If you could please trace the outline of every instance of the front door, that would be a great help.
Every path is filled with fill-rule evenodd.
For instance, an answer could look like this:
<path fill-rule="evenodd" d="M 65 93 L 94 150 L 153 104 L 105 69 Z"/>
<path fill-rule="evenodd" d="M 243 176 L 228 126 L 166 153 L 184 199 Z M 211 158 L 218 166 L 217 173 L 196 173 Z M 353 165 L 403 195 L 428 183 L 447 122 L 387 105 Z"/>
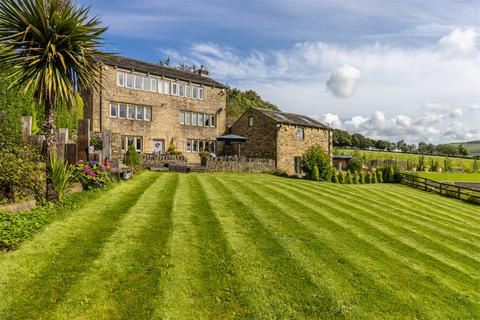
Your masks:
<path fill-rule="evenodd" d="M 154 154 L 160 154 L 164 153 L 164 140 L 156 139 L 154 139 L 153 142 L 153 147 L 152 149 Z"/>

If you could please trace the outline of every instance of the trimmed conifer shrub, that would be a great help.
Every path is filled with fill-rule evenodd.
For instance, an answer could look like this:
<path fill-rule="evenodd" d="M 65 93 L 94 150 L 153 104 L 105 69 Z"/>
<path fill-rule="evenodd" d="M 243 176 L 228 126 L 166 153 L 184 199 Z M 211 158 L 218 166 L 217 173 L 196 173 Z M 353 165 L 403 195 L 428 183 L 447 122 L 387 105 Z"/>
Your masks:
<path fill-rule="evenodd" d="M 361 178 L 359 180 L 360 184 L 365 184 L 365 173 L 364 171 L 360 171 L 359 177 Z"/>
<path fill-rule="evenodd" d="M 377 170 L 376 175 L 377 173 L 377 177 L 378 183 L 382 183 L 384 182 L 383 179 L 383 174 L 382 170 Z"/>
<path fill-rule="evenodd" d="M 349 170 L 347 171 L 346 180 L 347 184 L 353 184 L 353 177 L 350 171 Z"/>
<path fill-rule="evenodd" d="M 394 183 L 395 181 L 395 172 L 393 166 L 390 166 L 389 173 L 388 182 L 390 183 Z"/>
<path fill-rule="evenodd" d="M 366 184 L 371 184 L 372 182 L 372 174 L 369 170 L 369 172 L 367 172 L 365 179 Z"/>
<path fill-rule="evenodd" d="M 372 183 L 374 184 L 378 183 L 378 181 L 376 173 L 374 172 L 372 175 Z"/>
<path fill-rule="evenodd" d="M 338 175 L 338 179 L 341 184 L 345 184 L 346 182 L 345 175 L 343 171 L 340 171 Z"/>
<path fill-rule="evenodd" d="M 141 164 L 139 156 L 133 144 L 130 144 L 124 158 L 124 162 L 127 166 L 131 166 L 135 171 L 141 169 Z"/>
<path fill-rule="evenodd" d="M 353 183 L 355 184 L 359 184 L 359 175 L 358 171 L 355 170 L 354 172 L 353 179 Z"/>
<path fill-rule="evenodd" d="M 332 178 L 331 182 L 334 183 L 339 183 L 338 175 L 337 172 L 333 172 Z"/>
<path fill-rule="evenodd" d="M 311 178 L 312 180 L 319 181 L 320 179 L 318 166 L 313 166 Z"/>

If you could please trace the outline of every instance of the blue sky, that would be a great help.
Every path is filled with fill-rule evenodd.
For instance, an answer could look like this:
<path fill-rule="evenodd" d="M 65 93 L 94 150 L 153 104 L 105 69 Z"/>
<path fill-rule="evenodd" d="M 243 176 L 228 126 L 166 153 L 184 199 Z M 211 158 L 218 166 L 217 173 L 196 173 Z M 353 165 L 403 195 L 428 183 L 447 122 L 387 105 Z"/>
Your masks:
<path fill-rule="evenodd" d="M 253 89 L 285 111 L 304 113 L 321 119 L 335 126 L 373 136 L 395 140 L 401 138 L 414 142 L 420 139 L 435 142 L 480 139 L 480 76 L 479 47 L 480 1 L 250 1 L 195 1 L 143 0 L 127 1 L 111 0 L 103 1 L 81 0 L 82 4 L 91 5 L 93 13 L 99 15 L 109 29 L 105 36 L 107 50 L 146 61 L 155 62 L 168 55 L 178 62 L 204 64 L 216 79 L 242 89 Z"/>

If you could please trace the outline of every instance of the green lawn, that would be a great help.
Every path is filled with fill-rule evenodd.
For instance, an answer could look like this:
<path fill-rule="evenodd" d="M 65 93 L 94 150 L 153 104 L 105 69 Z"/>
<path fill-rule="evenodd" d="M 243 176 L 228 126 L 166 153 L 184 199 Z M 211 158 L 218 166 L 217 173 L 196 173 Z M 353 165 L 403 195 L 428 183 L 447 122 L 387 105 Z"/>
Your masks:
<path fill-rule="evenodd" d="M 480 208 L 476 206 L 398 185 L 338 185 L 252 174 L 182 174 L 145 172 L 84 204 L 82 208 L 60 217 L 14 251 L 0 255 L 0 319 L 222 319 L 245 318 L 267 319 L 280 318 L 306 319 L 476 319 L 480 314 Z"/>
<path fill-rule="evenodd" d="M 429 179 L 436 181 L 445 182 L 480 182 L 480 173 L 453 173 L 445 172 L 447 173 L 429 172 L 418 172 L 417 174 L 421 177 Z"/>

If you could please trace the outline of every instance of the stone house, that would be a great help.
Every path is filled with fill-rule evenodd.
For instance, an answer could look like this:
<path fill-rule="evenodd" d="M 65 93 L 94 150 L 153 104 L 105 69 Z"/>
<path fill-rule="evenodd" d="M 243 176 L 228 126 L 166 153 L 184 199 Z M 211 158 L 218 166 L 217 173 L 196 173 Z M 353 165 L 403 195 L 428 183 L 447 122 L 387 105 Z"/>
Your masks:
<path fill-rule="evenodd" d="M 302 115 L 271 110 L 258 108 L 249 108 L 230 128 L 230 132 L 233 134 L 246 137 L 247 141 L 240 144 L 241 152 L 242 155 L 249 158 L 267 158 L 275 160 L 276 168 L 283 170 L 290 174 L 300 174 L 300 159 L 303 153 L 312 145 L 320 145 L 328 155 L 332 155 L 332 135 L 329 127 L 311 118 Z M 232 151 L 239 146 L 231 145 Z"/>
<path fill-rule="evenodd" d="M 222 144 L 215 140 L 226 131 L 226 86 L 208 77 L 208 72 L 202 69 L 197 72 L 187 72 L 114 55 L 96 56 L 96 61 L 102 65 L 101 77 L 102 89 L 82 92 L 84 103 L 84 117 L 90 120 L 90 130 L 92 134 L 98 134 L 106 130 L 112 131 L 112 158 L 119 158 L 130 144 L 134 144 L 138 152 L 147 153 L 165 153 L 172 142 L 186 157 L 189 163 L 200 163 L 199 152 L 205 150 L 215 154 L 222 150 Z"/>

